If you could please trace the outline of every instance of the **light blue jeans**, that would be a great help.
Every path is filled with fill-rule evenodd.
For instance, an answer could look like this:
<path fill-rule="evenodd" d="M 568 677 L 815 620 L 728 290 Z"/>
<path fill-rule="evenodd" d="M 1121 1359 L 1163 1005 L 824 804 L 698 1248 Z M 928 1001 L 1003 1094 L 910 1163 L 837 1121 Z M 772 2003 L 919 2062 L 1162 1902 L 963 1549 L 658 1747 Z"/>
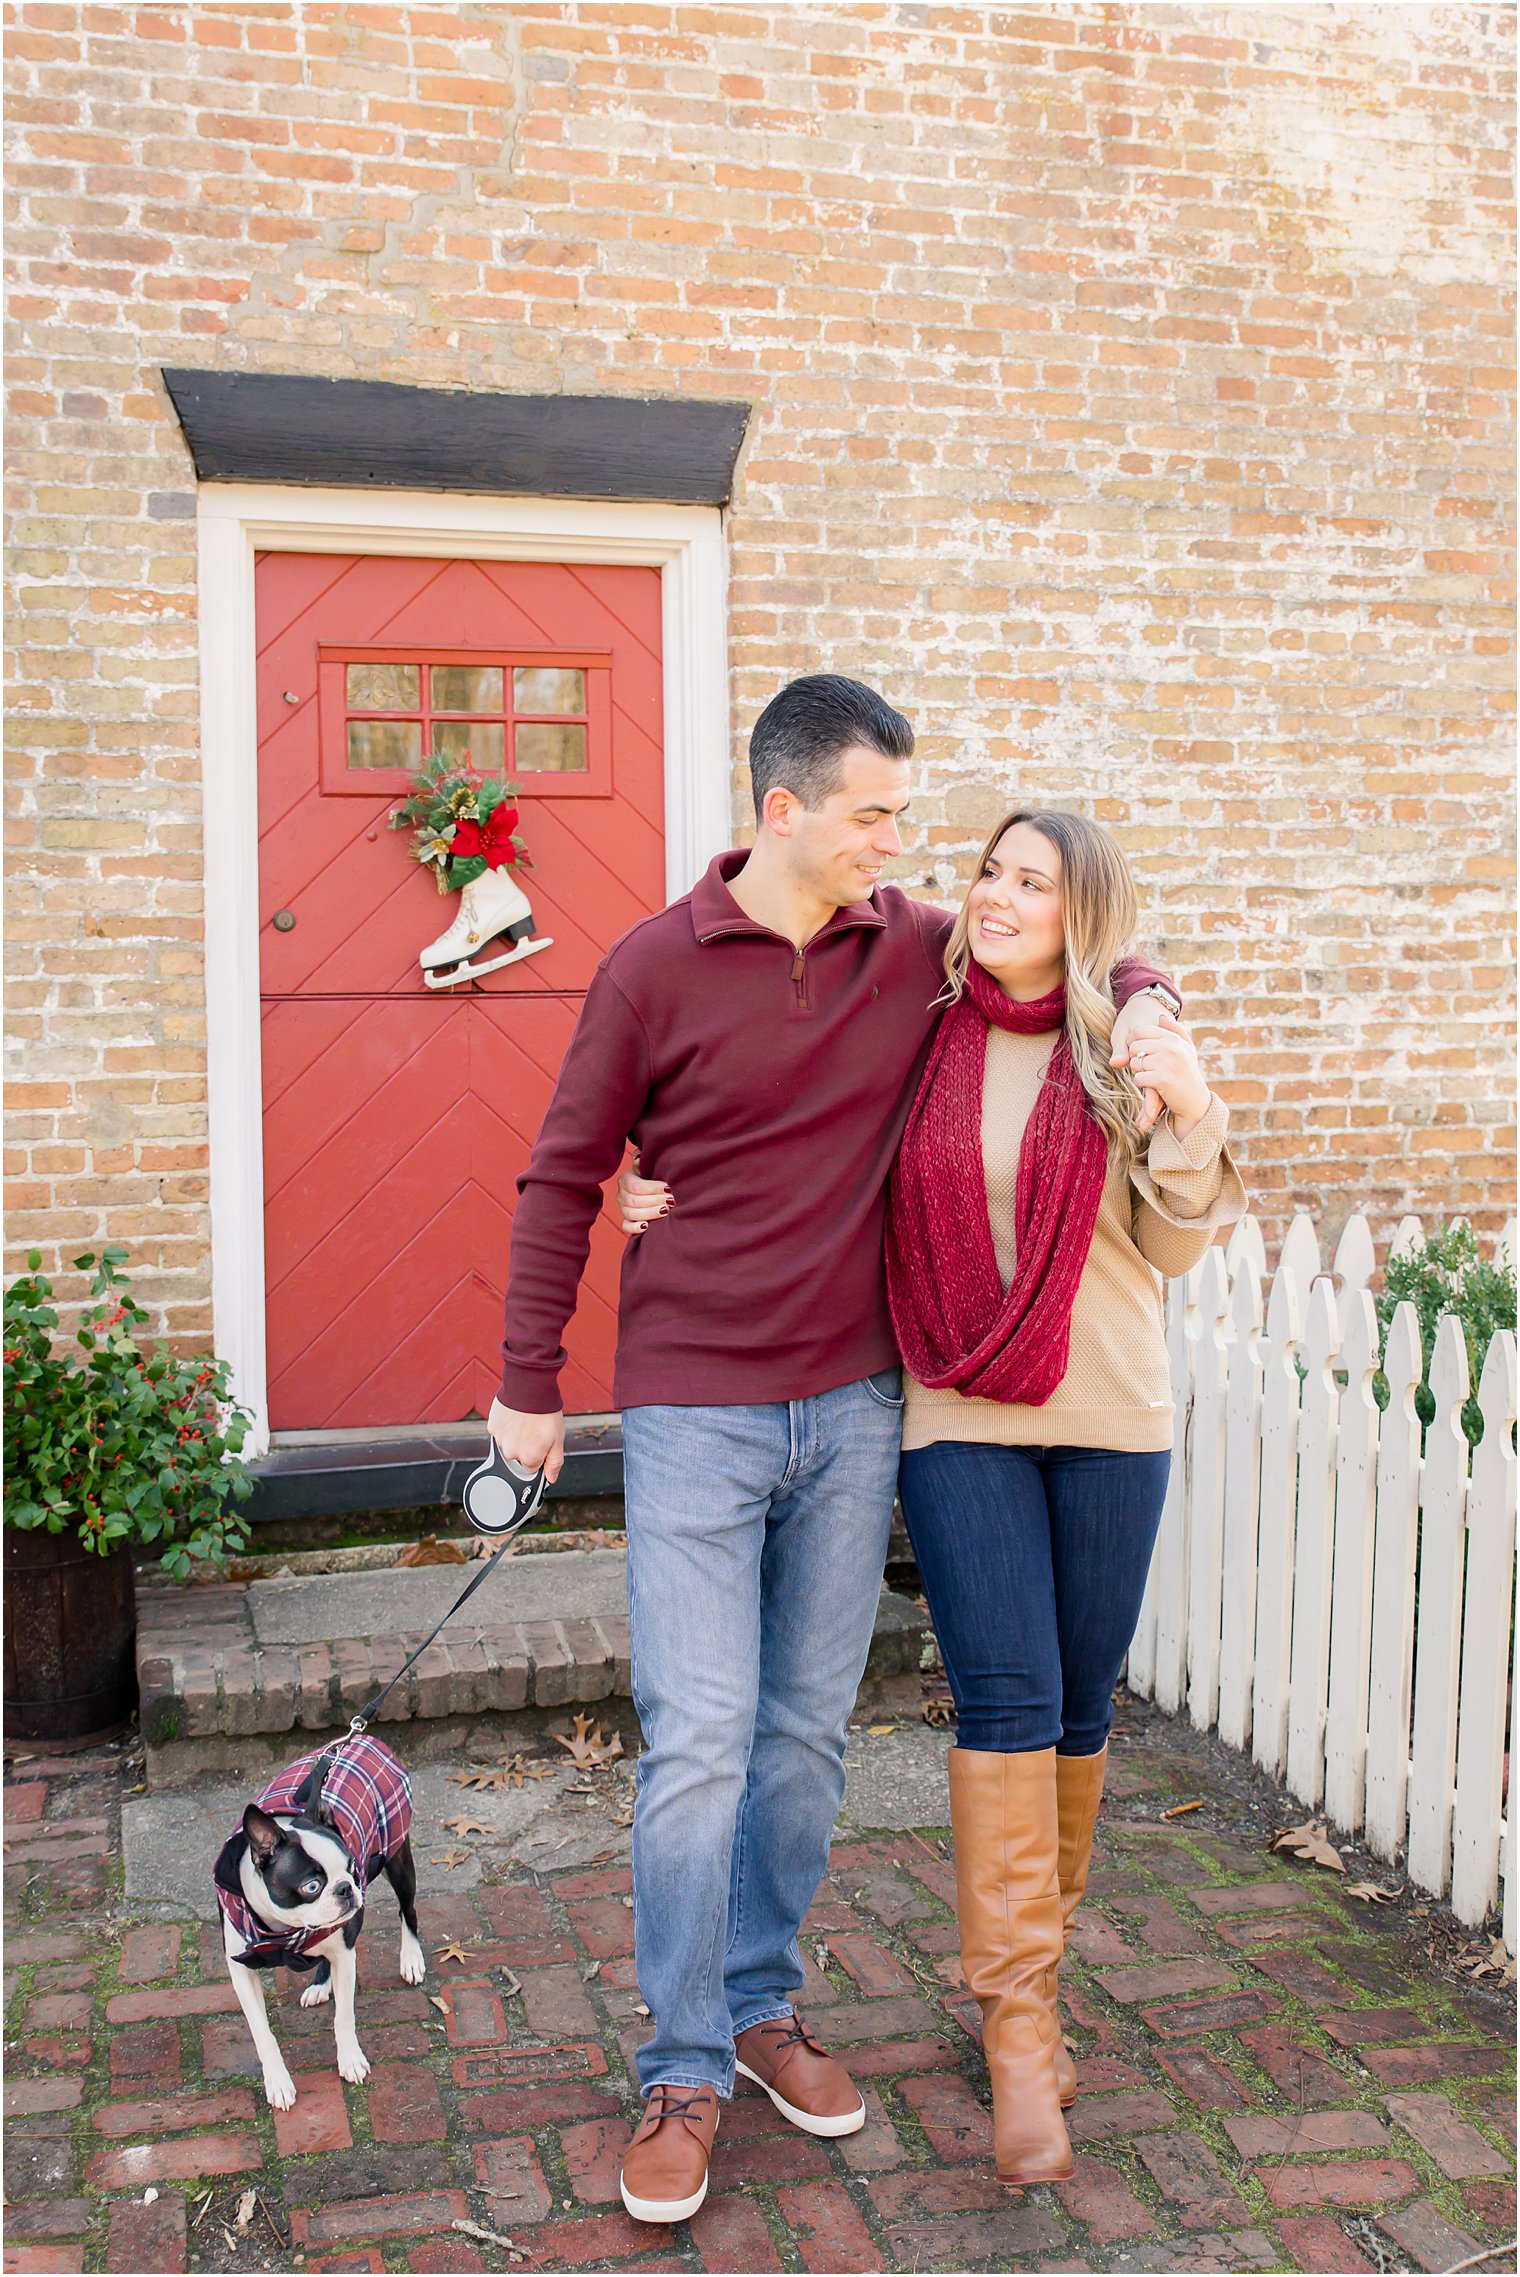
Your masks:
<path fill-rule="evenodd" d="M 756 2023 L 791 2014 L 791 1995 L 804 1978 L 796 1937 L 824 1869 L 844 1783 L 845 1732 L 873 1634 L 895 1490 L 902 1408 L 897 1369 L 804 1400 L 753 1406 L 627 1408 L 623 1417 L 633 1698 L 646 1743 L 638 1767 L 633 1843 L 634 1924 L 639 1985 L 656 2029 L 636 2060 L 642 2091 L 663 2081 L 733 2092 L 735 2035 Z"/>

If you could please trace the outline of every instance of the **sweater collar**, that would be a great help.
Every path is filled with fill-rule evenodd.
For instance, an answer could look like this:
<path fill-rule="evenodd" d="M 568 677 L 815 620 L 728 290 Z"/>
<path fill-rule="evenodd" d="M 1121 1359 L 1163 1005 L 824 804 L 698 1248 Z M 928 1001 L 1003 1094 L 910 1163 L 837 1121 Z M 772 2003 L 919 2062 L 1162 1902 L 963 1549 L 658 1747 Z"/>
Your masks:
<path fill-rule="evenodd" d="M 776 941 L 782 937 L 746 914 L 730 892 L 730 882 L 738 876 L 748 858 L 748 849 L 738 848 L 717 855 L 692 890 L 691 904 L 695 934 L 700 943 L 734 935 L 746 935 Z M 837 907 L 807 947 L 835 932 L 859 928 L 883 929 L 887 923 L 874 891 L 868 901 Z"/>

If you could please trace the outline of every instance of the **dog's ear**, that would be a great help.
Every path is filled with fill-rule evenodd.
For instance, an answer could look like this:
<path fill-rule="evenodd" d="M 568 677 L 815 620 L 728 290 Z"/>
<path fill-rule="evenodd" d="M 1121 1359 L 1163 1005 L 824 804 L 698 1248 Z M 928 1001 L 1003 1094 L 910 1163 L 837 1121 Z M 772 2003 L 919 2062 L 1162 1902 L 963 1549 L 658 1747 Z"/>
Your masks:
<path fill-rule="evenodd" d="M 335 1829 L 336 1825 L 331 1805 L 323 1789 L 319 1788 L 306 1807 L 304 1815 L 315 1825 Z"/>
<path fill-rule="evenodd" d="M 261 1871 L 266 1870 L 283 1838 L 282 1831 L 274 1819 L 255 1805 L 249 1805 L 244 1813 L 243 1828 L 256 1867 Z"/>

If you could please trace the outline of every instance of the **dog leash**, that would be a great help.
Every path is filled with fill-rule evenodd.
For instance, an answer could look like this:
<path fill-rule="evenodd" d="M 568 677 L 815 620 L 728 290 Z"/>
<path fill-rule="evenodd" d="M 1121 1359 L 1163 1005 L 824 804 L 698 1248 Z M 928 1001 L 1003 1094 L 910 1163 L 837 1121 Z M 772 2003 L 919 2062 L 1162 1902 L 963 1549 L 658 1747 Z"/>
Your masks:
<path fill-rule="evenodd" d="M 446 1624 L 486 1580 L 542 1503 L 544 1488 L 543 1471 L 527 1472 L 503 1458 L 493 1439 L 486 1457 L 466 1481 L 463 1497 L 466 1514 L 482 1530 L 502 1533 L 500 1544 L 423 1641 L 386 1685 L 352 1718 L 346 1734 L 323 1750 L 313 1763 L 313 1775 L 322 1764 L 331 1765 L 345 1746 L 362 1735 L 387 1697 L 431 1645 Z M 503 1497 L 508 1501 L 510 1514 L 503 1520 L 500 1508 Z"/>

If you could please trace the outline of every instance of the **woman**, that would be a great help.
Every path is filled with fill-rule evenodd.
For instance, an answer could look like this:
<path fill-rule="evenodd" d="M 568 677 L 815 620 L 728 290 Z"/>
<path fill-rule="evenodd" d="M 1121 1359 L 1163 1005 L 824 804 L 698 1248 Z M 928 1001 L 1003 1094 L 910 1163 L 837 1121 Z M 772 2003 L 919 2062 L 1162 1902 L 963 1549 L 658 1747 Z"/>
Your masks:
<path fill-rule="evenodd" d="M 1077 2087 L 1056 2015 L 1057 1969 L 1087 1877 L 1116 1681 L 1134 1630 L 1165 1491 L 1173 1422 L 1157 1273 L 1186 1272 L 1246 1203 L 1224 1145 L 1227 1112 L 1204 1082 L 1192 1042 L 1167 1012 L 1132 1047 L 1128 1073 L 1110 1067 L 1108 975 L 1135 925 L 1136 895 L 1124 856 L 1107 832 L 1076 814 L 1029 810 L 1011 814 L 990 836 L 945 956 L 951 999 L 902 1140 L 888 1231 L 888 1287 L 906 1371 L 901 1498 L 959 1717 L 949 1775 L 964 1969 L 982 2008 L 1000 2178 L 1030 2184 L 1072 2171 L 1062 2109 Z M 1148 1138 L 1141 1128 L 1140 1084 L 1159 1095 L 1164 1111 Z"/>
<path fill-rule="evenodd" d="M 1071 2173 L 1063 2110 L 1077 2086 L 1057 2020 L 1057 1969 L 1085 1884 L 1102 1784 L 1113 1689 L 1134 1629 L 1167 1481 L 1173 1414 L 1156 1273 L 1186 1272 L 1246 1203 L 1224 1143 L 1226 1111 L 1204 1082 L 1192 1042 L 1166 1011 L 1132 1042 L 1128 1071 L 1110 1065 L 1114 1007 L 1107 981 L 1136 924 L 1136 896 L 1124 856 L 1105 830 L 1072 813 L 1025 809 L 1008 816 L 989 837 L 946 951 L 947 1007 L 906 1126 L 894 1180 L 886 1262 L 894 1323 L 906 1366 L 901 1498 L 958 1713 L 957 1743 L 948 1760 L 965 1979 L 982 2005 L 999 2177 L 1026 2185 Z M 636 1231 L 667 1203 L 668 1188 L 624 1175 L 619 1187 L 627 1229 Z M 1160 1123 L 1147 1134 L 1141 1090 L 1161 1100 Z"/>

